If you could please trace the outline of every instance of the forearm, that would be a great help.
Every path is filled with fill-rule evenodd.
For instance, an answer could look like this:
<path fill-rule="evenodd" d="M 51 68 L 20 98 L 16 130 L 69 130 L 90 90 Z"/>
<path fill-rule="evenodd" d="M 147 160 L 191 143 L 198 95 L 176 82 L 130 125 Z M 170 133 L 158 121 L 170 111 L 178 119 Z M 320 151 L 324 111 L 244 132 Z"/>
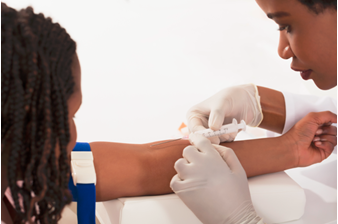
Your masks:
<path fill-rule="evenodd" d="M 184 148 L 190 144 L 189 141 L 178 141 L 150 147 L 155 143 L 141 144 L 130 144 L 107 142 L 96 142 L 90 143 L 94 158 L 94 164 L 97 176 L 96 193 L 97 201 L 102 201 L 109 200 L 121 197 L 131 196 L 152 195 L 164 194 L 172 192 L 169 186 L 170 180 L 176 173 L 174 169 L 174 164 L 178 159 L 182 157 L 182 152 Z"/>
<path fill-rule="evenodd" d="M 172 191 L 169 186 L 170 181 L 175 174 L 174 165 L 177 160 L 182 157 L 182 152 L 184 148 L 191 144 L 186 140 L 181 140 L 153 146 L 150 146 L 155 143 L 141 144 L 129 144 L 106 142 L 98 142 L 90 143 L 94 157 L 94 161 L 97 177 L 97 183 L 96 187 L 97 193 L 97 201 L 102 201 L 129 196 L 155 195 L 171 193 Z M 291 148 L 282 143 L 280 137 L 277 138 L 273 138 L 231 142 L 221 144 L 233 149 L 245 170 L 248 177 L 274 172 L 280 171 L 294 167 L 294 154 Z"/>
<path fill-rule="evenodd" d="M 262 109 L 263 115 L 263 119 L 259 127 L 272 131 L 279 133 L 282 133 L 284 126 L 286 116 L 286 112 L 284 98 L 283 94 L 281 92 L 271 89 L 263 87 L 257 86 L 258 91 L 260 96 L 260 101 Z"/>
<path fill-rule="evenodd" d="M 282 171 L 287 169 L 294 168 L 297 163 L 295 154 L 294 147 L 293 146 L 284 144 L 282 137 L 278 137 L 274 138 L 268 138 L 251 140 L 241 141 L 236 141 L 228 143 L 221 143 L 221 145 L 228 147 L 234 150 L 234 151 L 242 165 L 248 177 L 250 177 L 264 174 Z"/>

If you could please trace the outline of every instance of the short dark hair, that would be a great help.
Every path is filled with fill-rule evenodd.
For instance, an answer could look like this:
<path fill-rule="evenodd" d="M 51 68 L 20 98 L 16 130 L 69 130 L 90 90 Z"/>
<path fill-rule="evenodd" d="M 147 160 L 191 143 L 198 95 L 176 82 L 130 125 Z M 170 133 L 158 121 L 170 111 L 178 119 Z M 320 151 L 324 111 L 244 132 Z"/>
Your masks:
<path fill-rule="evenodd" d="M 9 156 L 7 169 L 9 186 L 14 201 L 16 213 L 16 223 L 32 222 L 33 215 L 35 223 L 56 223 L 60 218 L 60 214 L 66 204 L 71 203 L 71 195 L 68 189 L 68 184 L 70 169 L 68 162 L 67 147 L 70 137 L 67 100 L 73 92 L 74 82 L 71 69 L 72 61 L 76 51 L 76 44 L 63 27 L 41 14 L 35 14 L 31 7 L 18 11 L 1 2 L 1 128 L 1 151 L 9 150 Z M 24 181 L 23 186 L 17 186 L 20 172 Z M 60 148 L 60 157 L 56 159 L 56 147 Z M 19 195 L 23 200 L 23 208 L 19 202 Z"/>
<path fill-rule="evenodd" d="M 329 8 L 337 10 L 337 0 L 297 0 L 300 2 L 305 5 L 312 11 L 317 14 L 318 14 L 324 11 L 324 10 Z"/>

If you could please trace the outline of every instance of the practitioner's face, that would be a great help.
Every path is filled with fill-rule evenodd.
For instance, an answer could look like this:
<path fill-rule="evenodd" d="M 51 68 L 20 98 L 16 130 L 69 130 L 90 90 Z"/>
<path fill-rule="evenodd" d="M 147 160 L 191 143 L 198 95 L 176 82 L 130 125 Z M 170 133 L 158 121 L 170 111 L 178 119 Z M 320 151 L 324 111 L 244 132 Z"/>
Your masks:
<path fill-rule="evenodd" d="M 281 58 L 286 59 L 292 58 L 291 68 L 296 71 L 299 71 L 303 79 L 312 79 L 319 88 L 324 90 L 332 88 L 337 85 L 337 11 L 333 9 L 329 8 L 318 14 L 308 9 L 308 7 L 302 4 L 297 0 L 255 0 L 270 19 L 274 20 L 279 26 L 280 32 L 280 36 L 278 49 L 278 53 Z"/>
<path fill-rule="evenodd" d="M 81 71 L 80 64 L 78 59 L 77 54 L 75 54 L 73 59 L 72 68 L 72 72 L 75 84 L 74 87 L 74 91 L 73 93 L 68 100 L 68 117 L 69 121 L 70 137 L 70 141 L 67 147 L 68 154 L 70 155 L 70 153 L 74 147 L 76 143 L 77 135 L 76 127 L 74 121 L 74 117 L 76 113 L 80 107 L 82 103 L 81 81 Z"/>

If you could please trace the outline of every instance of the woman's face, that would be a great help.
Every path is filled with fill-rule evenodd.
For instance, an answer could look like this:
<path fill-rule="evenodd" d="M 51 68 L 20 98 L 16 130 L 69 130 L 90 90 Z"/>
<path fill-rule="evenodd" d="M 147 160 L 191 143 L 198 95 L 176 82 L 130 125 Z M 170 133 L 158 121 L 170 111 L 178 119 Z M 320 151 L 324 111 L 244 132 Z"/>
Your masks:
<path fill-rule="evenodd" d="M 76 143 L 77 135 L 76 127 L 74 121 L 74 117 L 76 113 L 80 107 L 82 103 L 81 81 L 81 70 L 79 60 L 77 56 L 77 54 L 75 54 L 73 59 L 72 66 L 72 73 L 74 80 L 75 84 L 74 87 L 74 91 L 73 93 L 68 100 L 68 117 L 69 121 L 70 137 L 70 141 L 67 147 L 68 154 L 70 155 L 70 153 L 74 147 Z"/>
<path fill-rule="evenodd" d="M 281 58 L 286 59 L 292 58 L 291 69 L 298 71 L 304 80 L 312 79 L 319 88 L 324 90 L 332 88 L 337 85 L 337 11 L 333 9 L 329 8 L 317 14 L 312 11 L 306 6 L 302 4 L 297 0 L 255 0 L 270 19 L 274 20 L 279 25 L 280 35 L 278 53 Z"/>

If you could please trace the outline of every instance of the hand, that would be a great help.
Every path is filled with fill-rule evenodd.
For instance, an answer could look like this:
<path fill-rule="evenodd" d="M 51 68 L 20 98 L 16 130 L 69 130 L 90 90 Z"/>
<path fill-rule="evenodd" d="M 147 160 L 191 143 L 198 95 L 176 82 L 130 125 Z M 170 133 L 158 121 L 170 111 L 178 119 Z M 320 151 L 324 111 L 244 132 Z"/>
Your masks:
<path fill-rule="evenodd" d="M 282 137 L 286 139 L 286 141 L 293 142 L 296 148 L 295 153 L 297 163 L 295 167 L 302 167 L 311 165 L 315 163 L 319 163 L 328 157 L 332 152 L 337 143 L 337 127 L 330 124 L 337 123 L 337 115 L 328 111 L 323 112 L 313 112 L 308 114 L 298 122 L 285 134 Z"/>
<path fill-rule="evenodd" d="M 257 223 L 262 220 L 257 215 L 253 207 L 248 186 L 246 174 L 238 159 L 232 149 L 217 145 L 212 145 L 208 139 L 199 134 L 190 134 L 190 140 L 194 146 L 188 146 L 183 151 L 183 158 L 179 159 L 175 164 L 175 168 L 178 173 L 172 179 L 170 185 L 172 189 L 195 215 L 205 224 L 210 224 L 227 223 L 231 224 L 244 223 Z M 223 159 L 213 147 L 222 148 Z"/>
<path fill-rule="evenodd" d="M 232 122 L 233 118 L 235 118 L 239 124 L 242 119 L 250 126 L 258 126 L 263 118 L 257 87 L 253 84 L 248 84 L 246 85 L 240 85 L 224 89 L 202 102 L 190 108 L 187 114 L 187 122 L 190 133 L 209 128 L 215 131 L 220 129 L 223 124 L 227 124 Z M 210 141 L 215 144 L 219 144 L 220 142 L 233 141 L 237 134 L 237 132 L 229 134 L 225 134 L 218 137 L 214 137 L 210 138 Z"/>

